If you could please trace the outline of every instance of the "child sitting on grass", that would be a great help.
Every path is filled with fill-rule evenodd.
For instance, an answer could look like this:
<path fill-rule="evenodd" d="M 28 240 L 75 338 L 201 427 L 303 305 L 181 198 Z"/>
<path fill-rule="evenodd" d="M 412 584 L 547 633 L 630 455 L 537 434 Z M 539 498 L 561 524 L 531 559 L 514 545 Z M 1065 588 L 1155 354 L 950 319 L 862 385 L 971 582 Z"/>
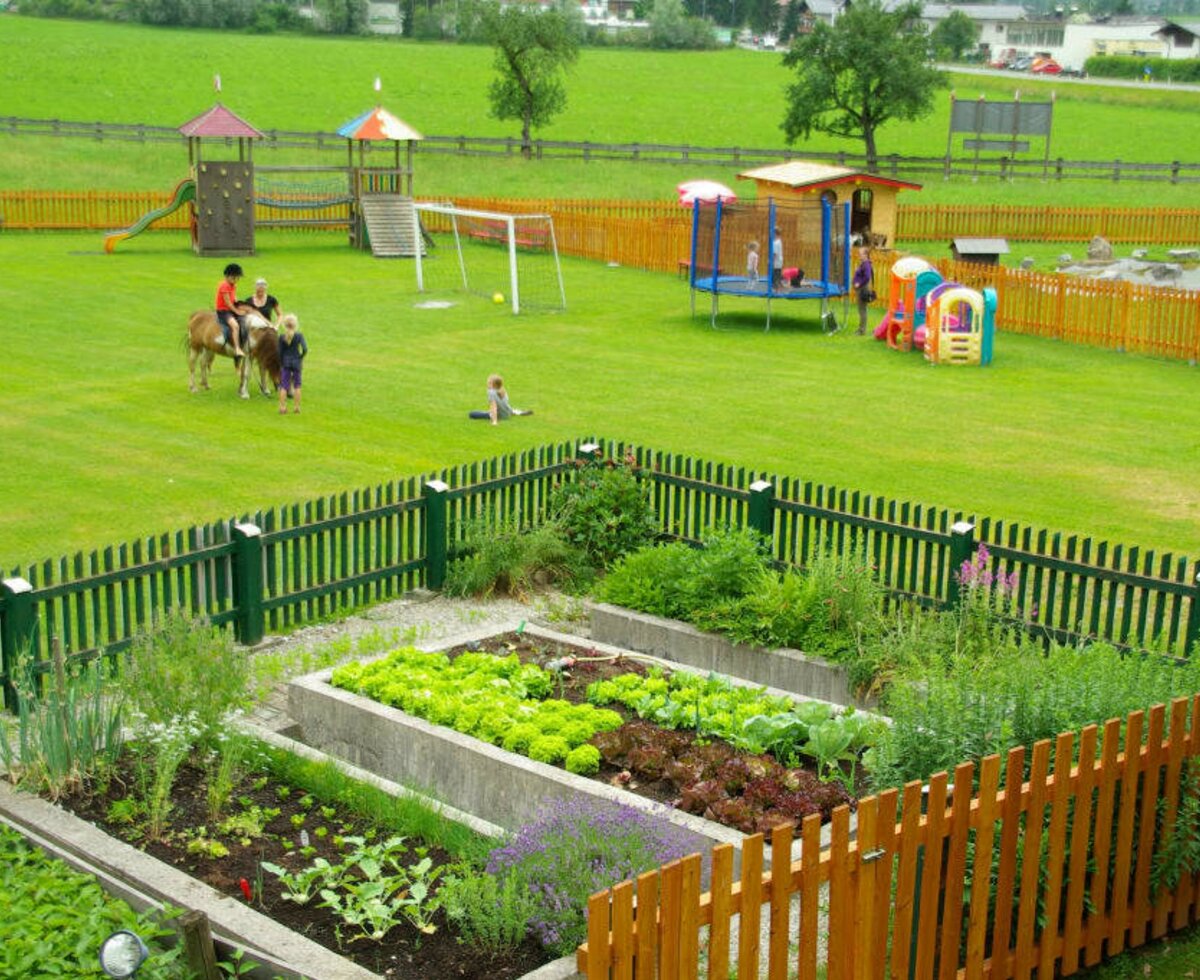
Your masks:
<path fill-rule="evenodd" d="M 497 374 L 493 374 L 488 377 L 487 386 L 488 407 L 487 411 L 479 410 L 470 412 L 469 416 L 474 419 L 490 419 L 492 425 L 497 425 L 500 420 L 515 416 L 523 416 L 533 414 L 531 410 L 516 409 L 510 406 L 502 377 Z"/>

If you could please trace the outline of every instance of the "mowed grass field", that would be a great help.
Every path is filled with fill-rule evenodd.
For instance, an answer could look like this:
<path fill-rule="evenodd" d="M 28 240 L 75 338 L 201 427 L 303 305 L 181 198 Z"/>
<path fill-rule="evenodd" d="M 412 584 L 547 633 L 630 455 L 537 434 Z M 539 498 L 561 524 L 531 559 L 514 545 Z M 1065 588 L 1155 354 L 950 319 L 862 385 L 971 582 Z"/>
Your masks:
<path fill-rule="evenodd" d="M 491 49 L 481 46 L 421 43 L 392 39 L 259 36 L 0 16 L 0 44 L 8 51 L 37 52 L 0 63 L 4 115 L 178 125 L 213 104 L 212 75 L 221 73 L 221 100 L 261 129 L 333 130 L 376 102 L 372 80 L 382 78 L 382 103 L 424 133 L 441 135 L 514 136 L 520 127 L 490 118 L 486 91 L 493 74 Z M 784 89 L 790 79 L 778 53 L 731 50 L 687 53 L 585 48 L 567 80 L 568 108 L 538 134 L 548 139 L 783 148 Z M 948 81 L 961 98 L 1009 99 L 1018 87 L 1024 100 L 1056 99 L 1051 155 L 1078 160 L 1168 161 L 1197 159 L 1200 140 L 1194 121 L 1200 109 L 1200 92 L 1129 89 L 1044 81 L 1025 75 L 986 77 L 957 74 Z M 664 197 L 678 181 L 702 175 L 734 182 L 739 167 L 692 164 L 684 166 L 479 159 L 421 154 L 417 193 L 571 197 Z M 0 137 L 0 187 L 166 189 L 187 172 L 183 145 Z M 946 181 L 927 179 L 921 201 L 1191 206 L 1194 188 L 1131 181 L 979 183 L 965 177 Z M 944 153 L 950 105 L 948 89 L 937 96 L 934 113 L 916 123 L 887 123 L 878 134 L 881 153 L 935 157 Z M 860 154 L 862 143 L 815 135 L 792 152 L 844 150 Z M 314 163 L 310 157 L 260 151 L 261 163 Z M 335 147 L 324 162 L 342 164 L 345 154 Z"/>
<path fill-rule="evenodd" d="M 674 278 L 565 259 L 568 312 L 515 318 L 488 300 L 438 292 L 457 304 L 448 310 L 418 310 L 412 264 L 352 252 L 339 234 L 260 233 L 248 276 L 266 275 L 287 308 L 297 311 L 312 347 L 303 415 L 280 418 L 268 400 L 237 401 L 229 362 L 219 363 L 213 392 L 189 395 L 181 339 L 188 312 L 210 305 L 224 260 L 195 258 L 181 233 L 145 233 L 104 256 L 99 234 L 0 234 L 0 294 L 8 311 L 0 400 L 0 564 L 5 566 L 130 539 L 574 436 L 595 434 L 862 490 L 1179 552 L 1200 552 L 1200 495 L 1194 480 L 1200 407 L 1193 368 L 1002 334 L 990 370 L 935 370 L 864 339 L 820 334 L 815 304 L 775 307 L 775 329 L 762 333 L 762 305 L 727 300 L 721 332 L 689 316 L 686 286 Z M 212 104 L 214 71 L 224 78 L 222 100 L 263 128 L 332 129 L 373 102 L 373 77 L 383 77 L 383 103 L 426 132 L 507 135 L 516 128 L 486 115 L 491 52 L 478 48 L 367 39 L 255 37 L 0 17 L 0 45 L 39 55 L 0 62 L 5 114 L 177 124 Z M 734 50 L 699 54 L 585 50 L 569 81 L 569 109 L 544 135 L 569 139 L 779 145 L 784 73 L 777 56 Z M 1020 79 L 1028 97 L 1059 90 L 1054 152 L 1082 158 L 1195 159 L 1197 93 L 1061 87 Z M 669 197 L 677 179 L 733 175 L 715 169 L 420 156 L 417 193 L 571 197 Z M 187 170 L 183 147 L 0 136 L 0 187 L 166 188 Z M 934 182 L 909 199 L 993 203 L 1194 204 L 1194 191 L 1147 184 L 958 182 Z M 484 378 L 494 370 L 507 376 L 515 401 L 537 414 L 496 428 L 466 420 L 466 411 L 484 405 Z M 927 122 L 885 129 L 884 152 L 937 154 L 943 150 L 948 99 Z M 1012 81 L 971 79 L 968 92 L 1008 97 Z M 450 258 L 443 250 L 430 273 L 444 284 Z"/>
<path fill-rule="evenodd" d="M 765 334 L 761 304 L 726 302 L 720 330 L 689 314 L 687 289 L 674 277 L 566 260 L 567 312 L 513 317 L 489 300 L 446 292 L 418 296 L 411 261 L 381 261 L 349 249 L 339 235 L 260 234 L 258 256 L 244 261 L 250 278 L 264 274 L 287 309 L 297 311 L 313 352 L 306 364 L 304 414 L 280 417 L 272 399 L 237 400 L 230 361 L 219 362 L 212 392 L 189 395 L 181 341 L 188 312 L 209 305 L 224 260 L 195 258 L 181 234 L 144 234 L 105 256 L 97 234 L 0 234 L 0 299 L 7 311 L 0 404 L 0 565 L 25 562 L 342 491 L 565 438 L 594 434 L 861 490 L 1183 553 L 1200 551 L 1200 494 L 1194 478 L 1200 414 L 1195 368 L 1014 336 L 1000 336 L 990 369 L 935 369 L 869 339 L 819 332 L 816 304 L 776 305 L 773 328 Z M 491 370 L 505 375 L 515 403 L 536 413 L 494 428 L 465 414 L 484 405 L 484 381 Z M 429 295 L 457 303 L 447 310 L 416 309 Z M 445 249 L 432 262 L 434 281 L 447 281 Z"/>

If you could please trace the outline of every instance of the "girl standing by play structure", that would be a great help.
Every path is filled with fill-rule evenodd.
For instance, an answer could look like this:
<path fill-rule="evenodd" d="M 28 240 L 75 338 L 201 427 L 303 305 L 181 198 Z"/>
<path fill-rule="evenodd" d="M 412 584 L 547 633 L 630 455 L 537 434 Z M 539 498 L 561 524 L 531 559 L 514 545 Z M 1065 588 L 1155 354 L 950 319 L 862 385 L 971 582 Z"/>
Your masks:
<path fill-rule="evenodd" d="M 757 241 L 750 241 L 747 245 L 746 268 L 746 277 L 749 283 L 753 284 L 757 282 L 759 274 L 759 246 Z"/>
<path fill-rule="evenodd" d="M 859 318 L 858 335 L 864 335 L 866 331 L 868 311 L 868 306 L 875 298 L 873 287 L 873 270 L 868 247 L 864 246 L 859 250 L 860 262 L 853 275 L 852 284 L 856 298 Z"/>

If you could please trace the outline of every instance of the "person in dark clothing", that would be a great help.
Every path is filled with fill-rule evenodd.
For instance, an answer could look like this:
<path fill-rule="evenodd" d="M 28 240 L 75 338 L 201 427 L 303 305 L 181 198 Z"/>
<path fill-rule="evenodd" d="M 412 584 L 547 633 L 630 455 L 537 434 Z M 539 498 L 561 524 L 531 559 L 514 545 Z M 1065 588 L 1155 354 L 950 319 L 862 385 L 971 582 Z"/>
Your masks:
<path fill-rule="evenodd" d="M 276 326 L 281 315 L 280 304 L 276 297 L 268 293 L 266 278 L 260 278 L 256 280 L 254 292 L 251 296 L 240 301 L 243 306 L 261 315 L 266 322 Z"/>
<path fill-rule="evenodd" d="M 868 247 L 864 246 L 859 251 L 860 261 L 853 275 L 852 286 L 855 292 L 859 317 L 859 325 L 857 333 L 862 336 L 866 331 L 868 311 L 868 305 L 873 301 L 875 296 L 873 288 L 873 270 Z"/>
<path fill-rule="evenodd" d="M 279 389 L 279 414 L 287 414 L 286 403 L 289 392 L 292 396 L 294 405 L 293 412 L 298 414 L 301 409 L 301 381 L 302 361 L 308 352 L 307 344 L 303 335 L 298 328 L 298 318 L 293 314 L 287 314 L 280 320 L 279 344 L 281 375 Z"/>

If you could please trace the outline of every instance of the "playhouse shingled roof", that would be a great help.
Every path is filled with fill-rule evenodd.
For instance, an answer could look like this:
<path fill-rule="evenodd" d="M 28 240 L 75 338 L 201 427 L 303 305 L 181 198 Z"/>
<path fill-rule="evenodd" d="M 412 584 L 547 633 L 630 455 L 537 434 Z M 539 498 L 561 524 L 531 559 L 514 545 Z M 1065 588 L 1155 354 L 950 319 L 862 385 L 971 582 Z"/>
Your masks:
<path fill-rule="evenodd" d="M 222 104 L 218 103 L 212 107 L 179 127 L 179 132 L 187 137 L 228 137 L 257 139 L 264 138 L 263 134 Z"/>
<path fill-rule="evenodd" d="M 794 160 L 756 168 L 738 174 L 738 178 L 783 185 L 792 188 L 820 188 L 848 182 L 855 182 L 892 187 L 899 189 L 920 189 L 922 185 L 850 168 L 822 164 L 810 161 Z"/>
<path fill-rule="evenodd" d="M 338 135 L 351 139 L 362 140 L 385 140 L 408 141 L 422 140 L 424 136 L 382 107 L 374 107 L 337 130 Z"/>

